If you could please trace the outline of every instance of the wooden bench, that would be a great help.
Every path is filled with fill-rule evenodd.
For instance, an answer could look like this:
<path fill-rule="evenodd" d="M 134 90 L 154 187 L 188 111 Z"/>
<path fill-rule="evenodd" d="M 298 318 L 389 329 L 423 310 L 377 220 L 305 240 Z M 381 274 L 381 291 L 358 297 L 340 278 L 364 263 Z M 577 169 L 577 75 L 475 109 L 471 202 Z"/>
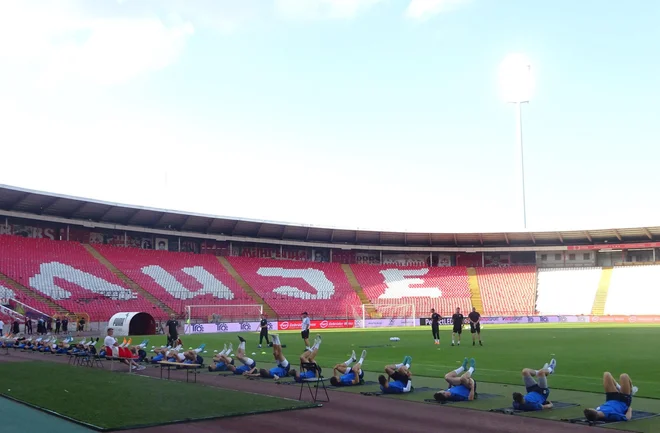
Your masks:
<path fill-rule="evenodd" d="M 186 382 L 189 382 L 189 377 L 191 373 L 194 375 L 194 382 L 196 383 L 197 374 L 202 365 L 200 364 L 188 364 L 166 361 L 161 361 L 157 363 L 161 366 L 160 367 L 161 379 L 163 379 L 163 369 L 166 368 L 168 372 L 167 379 L 170 380 L 170 374 L 172 367 L 181 368 L 186 370 Z"/>

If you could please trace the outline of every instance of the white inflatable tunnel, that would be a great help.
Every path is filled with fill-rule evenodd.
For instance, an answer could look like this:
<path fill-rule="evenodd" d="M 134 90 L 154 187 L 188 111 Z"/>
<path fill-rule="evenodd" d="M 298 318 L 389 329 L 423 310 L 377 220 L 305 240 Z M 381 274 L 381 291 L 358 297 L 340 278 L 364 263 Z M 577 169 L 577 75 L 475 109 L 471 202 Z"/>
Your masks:
<path fill-rule="evenodd" d="M 156 323 L 154 319 L 150 314 L 143 312 L 121 312 L 112 316 L 108 322 L 108 328 L 114 328 L 114 336 L 145 335 L 155 335 L 156 331 Z"/>

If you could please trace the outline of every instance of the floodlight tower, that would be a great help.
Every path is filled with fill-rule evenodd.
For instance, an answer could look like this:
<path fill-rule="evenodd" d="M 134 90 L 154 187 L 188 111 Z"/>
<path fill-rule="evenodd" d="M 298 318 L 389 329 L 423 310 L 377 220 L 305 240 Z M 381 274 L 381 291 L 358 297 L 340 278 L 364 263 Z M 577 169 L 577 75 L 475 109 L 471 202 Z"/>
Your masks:
<path fill-rule="evenodd" d="M 501 95 L 506 102 L 514 104 L 516 110 L 517 140 L 517 152 L 519 153 L 520 173 L 519 172 L 522 197 L 523 225 L 526 230 L 526 204 L 523 142 L 521 105 L 530 101 L 532 94 L 534 83 L 531 64 L 528 58 L 522 54 L 509 54 L 503 61 L 500 66 L 499 77 Z"/>

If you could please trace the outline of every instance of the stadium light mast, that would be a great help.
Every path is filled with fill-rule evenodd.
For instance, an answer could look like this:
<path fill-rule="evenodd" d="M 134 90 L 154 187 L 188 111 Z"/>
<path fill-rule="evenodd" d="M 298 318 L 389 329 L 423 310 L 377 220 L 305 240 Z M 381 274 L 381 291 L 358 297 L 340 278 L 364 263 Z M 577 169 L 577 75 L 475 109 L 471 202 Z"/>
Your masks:
<path fill-rule="evenodd" d="M 525 55 L 516 53 L 506 56 L 500 65 L 499 76 L 500 90 L 502 98 L 508 103 L 515 104 L 517 133 L 517 150 L 520 168 L 519 173 L 522 197 L 523 227 L 527 229 L 526 220 L 526 206 L 525 183 L 524 156 L 523 148 L 522 115 L 521 107 L 523 103 L 529 103 L 533 91 L 534 83 L 531 65 L 529 59 Z"/>

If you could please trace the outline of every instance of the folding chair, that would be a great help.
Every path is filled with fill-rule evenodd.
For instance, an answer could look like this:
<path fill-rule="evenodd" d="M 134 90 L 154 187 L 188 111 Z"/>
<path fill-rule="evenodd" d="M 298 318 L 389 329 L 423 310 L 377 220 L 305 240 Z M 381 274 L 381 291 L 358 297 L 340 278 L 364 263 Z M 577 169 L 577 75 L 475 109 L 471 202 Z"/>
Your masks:
<path fill-rule="evenodd" d="M 307 384 L 308 390 L 309 388 L 310 395 L 315 403 L 319 401 L 324 402 L 328 402 L 330 401 L 324 379 L 322 375 L 322 368 L 316 363 L 301 363 L 300 368 L 300 373 L 307 372 L 312 372 L 316 373 L 316 380 L 302 380 L 301 385 L 299 400 L 302 400 L 302 395 L 305 384 Z M 319 400 L 318 397 L 319 388 L 322 387 L 324 391 L 326 396 L 326 400 Z M 316 392 L 312 392 L 311 384 L 316 384 Z"/>

